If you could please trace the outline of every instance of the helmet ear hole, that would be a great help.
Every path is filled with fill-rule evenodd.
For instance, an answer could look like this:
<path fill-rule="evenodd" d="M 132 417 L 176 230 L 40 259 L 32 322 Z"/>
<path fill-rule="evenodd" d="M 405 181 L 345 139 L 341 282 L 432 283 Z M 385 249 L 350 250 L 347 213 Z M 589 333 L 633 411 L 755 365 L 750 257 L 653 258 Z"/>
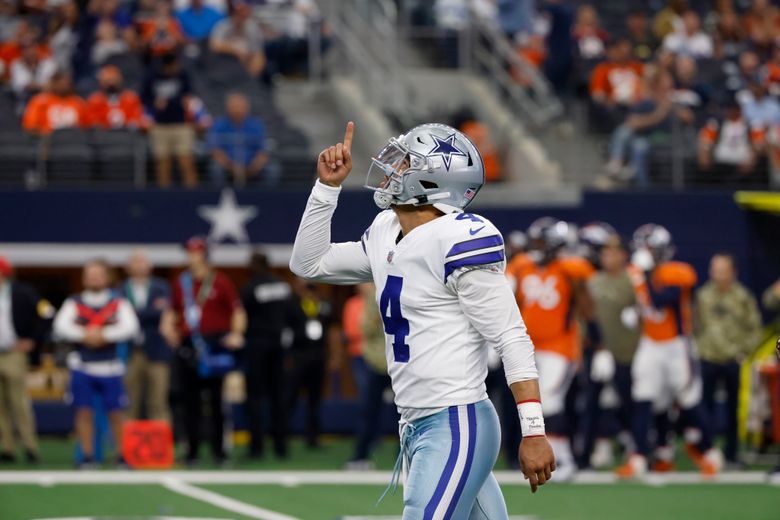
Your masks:
<path fill-rule="evenodd" d="M 434 189 L 438 189 L 438 186 L 439 187 L 437 183 L 425 180 L 420 180 L 422 181 L 419 181 L 421 186 L 427 190 Z"/>

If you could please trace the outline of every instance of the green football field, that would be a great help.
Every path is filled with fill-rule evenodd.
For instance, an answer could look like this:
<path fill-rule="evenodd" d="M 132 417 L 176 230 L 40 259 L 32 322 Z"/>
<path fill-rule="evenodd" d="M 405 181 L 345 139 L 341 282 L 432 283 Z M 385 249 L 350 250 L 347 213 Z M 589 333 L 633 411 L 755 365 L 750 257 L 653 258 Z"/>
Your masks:
<path fill-rule="evenodd" d="M 392 441 L 384 442 L 377 453 L 378 472 L 347 472 L 339 469 L 350 448 L 349 442 L 329 438 L 320 450 L 310 451 L 295 443 L 290 461 L 243 462 L 238 453 L 231 468 L 216 470 L 206 465 L 195 470 L 176 469 L 169 472 L 119 471 L 108 468 L 85 472 L 69 470 L 71 443 L 47 441 L 43 450 L 46 466 L 34 469 L 20 465 L 0 466 L 0 520 L 67 519 L 163 519 L 358 520 L 389 520 L 400 517 L 402 506 L 401 489 L 377 506 L 376 502 L 389 479 L 395 448 Z M 763 471 L 729 473 L 706 483 L 694 472 L 684 471 L 633 483 L 616 483 L 609 472 L 581 474 L 574 483 L 551 483 L 532 496 L 518 472 L 500 471 L 496 474 L 502 484 L 511 517 L 519 519 L 633 519 L 715 519 L 780 520 L 780 480 L 769 481 Z"/>

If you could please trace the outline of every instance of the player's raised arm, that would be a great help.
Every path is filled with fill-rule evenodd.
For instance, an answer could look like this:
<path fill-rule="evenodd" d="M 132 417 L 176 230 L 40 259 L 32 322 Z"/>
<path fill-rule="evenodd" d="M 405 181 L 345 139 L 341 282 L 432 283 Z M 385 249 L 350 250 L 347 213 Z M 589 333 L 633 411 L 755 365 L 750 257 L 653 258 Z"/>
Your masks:
<path fill-rule="evenodd" d="M 306 279 L 339 284 L 353 284 L 371 280 L 371 271 L 364 243 L 358 242 L 331 244 L 331 219 L 337 205 L 341 185 L 352 169 L 351 147 L 354 131 L 354 122 L 348 122 L 343 141 L 322 151 L 318 157 L 317 170 L 318 178 L 307 203 L 296 237 L 290 262 L 290 268 L 293 273 Z"/>

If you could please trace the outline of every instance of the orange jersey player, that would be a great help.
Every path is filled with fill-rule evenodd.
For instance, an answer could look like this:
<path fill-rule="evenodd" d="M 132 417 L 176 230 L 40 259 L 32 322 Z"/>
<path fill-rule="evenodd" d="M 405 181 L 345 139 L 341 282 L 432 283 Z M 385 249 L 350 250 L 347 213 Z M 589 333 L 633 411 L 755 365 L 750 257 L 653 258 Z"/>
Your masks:
<path fill-rule="evenodd" d="M 564 412 L 566 395 L 574 376 L 581 351 L 581 338 L 576 317 L 582 317 L 589 302 L 584 281 L 594 273 L 592 265 L 582 258 L 561 258 L 560 254 L 573 234 L 570 224 L 548 217 L 544 217 L 534 222 L 528 230 L 529 254 L 516 256 L 507 271 L 515 278 L 516 297 L 530 336 L 534 343 L 537 367 L 539 371 L 543 410 L 551 443 L 556 456 L 560 478 L 564 479 L 576 469 L 566 433 L 567 427 Z"/>
<path fill-rule="evenodd" d="M 633 477 L 646 473 L 648 466 L 647 460 L 651 450 L 648 438 L 653 411 L 666 414 L 675 402 L 680 406 L 684 422 L 701 433 L 701 439 L 697 447 L 688 451 L 705 475 L 718 472 L 722 456 L 713 448 L 710 427 L 701 412 L 701 382 L 696 369 L 698 361 L 691 343 L 692 325 L 692 292 L 697 280 L 695 270 L 687 263 L 672 261 L 675 250 L 670 232 L 658 224 L 645 224 L 635 231 L 633 241 L 634 253 L 629 271 L 642 317 L 642 336 L 632 364 L 632 396 L 635 402 L 632 429 L 636 451 L 618 471 L 621 477 Z M 658 447 L 662 449 L 666 439 L 660 438 Z"/>

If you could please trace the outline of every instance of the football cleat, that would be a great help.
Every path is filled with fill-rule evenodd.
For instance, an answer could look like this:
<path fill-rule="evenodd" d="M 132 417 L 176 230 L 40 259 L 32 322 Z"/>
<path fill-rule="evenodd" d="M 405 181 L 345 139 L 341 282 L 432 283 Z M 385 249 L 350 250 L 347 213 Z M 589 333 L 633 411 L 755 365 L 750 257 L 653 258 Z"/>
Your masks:
<path fill-rule="evenodd" d="M 637 478 L 646 475 L 648 471 L 647 459 L 643 456 L 638 454 L 632 454 L 624 464 L 618 468 L 617 468 L 615 472 L 618 477 L 624 479 Z"/>

